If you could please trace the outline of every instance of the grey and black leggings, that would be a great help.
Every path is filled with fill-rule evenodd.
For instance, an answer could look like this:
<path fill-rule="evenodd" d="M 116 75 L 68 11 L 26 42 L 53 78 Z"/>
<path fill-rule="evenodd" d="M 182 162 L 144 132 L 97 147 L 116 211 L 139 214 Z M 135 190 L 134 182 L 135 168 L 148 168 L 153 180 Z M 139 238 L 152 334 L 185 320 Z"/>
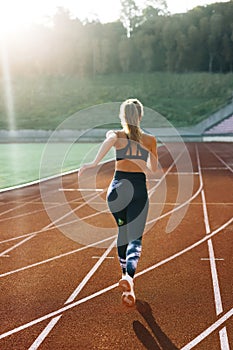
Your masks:
<path fill-rule="evenodd" d="M 145 226 L 148 209 L 148 197 L 146 185 L 146 178 L 144 173 L 140 172 L 130 172 L 116 171 L 113 179 L 108 189 L 107 200 L 109 208 L 115 219 L 118 226 L 118 232 L 117 247 L 119 260 L 123 273 L 128 273 L 132 278 L 134 276 L 141 253 L 142 237 Z"/>

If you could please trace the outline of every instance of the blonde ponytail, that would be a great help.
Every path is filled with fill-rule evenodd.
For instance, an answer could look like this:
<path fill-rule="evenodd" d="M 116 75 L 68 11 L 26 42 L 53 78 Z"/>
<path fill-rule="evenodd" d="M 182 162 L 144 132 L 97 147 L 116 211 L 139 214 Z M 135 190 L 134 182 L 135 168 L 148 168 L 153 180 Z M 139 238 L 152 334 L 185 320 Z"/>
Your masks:
<path fill-rule="evenodd" d="M 141 138 L 141 134 L 142 134 L 140 127 L 140 118 L 142 114 L 142 107 L 141 103 L 137 100 L 129 99 L 122 103 L 120 110 L 120 117 L 122 126 L 125 132 L 129 137 L 132 140 L 139 142 Z M 141 112 L 140 114 L 138 113 Z"/>

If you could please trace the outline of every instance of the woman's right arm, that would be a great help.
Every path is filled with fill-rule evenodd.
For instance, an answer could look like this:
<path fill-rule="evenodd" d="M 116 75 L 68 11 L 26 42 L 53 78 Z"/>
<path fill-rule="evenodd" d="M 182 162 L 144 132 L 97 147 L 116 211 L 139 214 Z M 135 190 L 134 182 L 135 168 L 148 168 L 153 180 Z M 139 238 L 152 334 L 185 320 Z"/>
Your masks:
<path fill-rule="evenodd" d="M 147 166 L 151 172 L 155 173 L 157 169 L 158 158 L 157 151 L 157 145 L 156 138 L 152 136 L 151 149 L 149 153 L 148 161 L 147 162 Z"/>
<path fill-rule="evenodd" d="M 108 131 L 106 135 L 106 139 L 104 141 L 101 145 L 94 160 L 90 163 L 85 164 L 80 168 L 79 172 L 79 176 L 81 176 L 86 169 L 92 168 L 98 165 L 99 163 L 104 157 L 115 143 L 117 139 L 117 137 L 116 133 L 111 130 L 109 131 Z"/>

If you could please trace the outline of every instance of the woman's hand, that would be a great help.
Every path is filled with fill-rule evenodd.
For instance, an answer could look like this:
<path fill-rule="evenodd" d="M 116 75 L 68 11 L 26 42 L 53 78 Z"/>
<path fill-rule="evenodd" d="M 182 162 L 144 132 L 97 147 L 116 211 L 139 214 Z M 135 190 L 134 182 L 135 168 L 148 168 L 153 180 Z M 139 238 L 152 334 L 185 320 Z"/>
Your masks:
<path fill-rule="evenodd" d="M 88 169 L 94 168 L 95 166 L 95 164 L 93 163 L 88 163 L 86 164 L 85 164 L 79 169 L 78 176 L 84 175 L 82 174 Z"/>

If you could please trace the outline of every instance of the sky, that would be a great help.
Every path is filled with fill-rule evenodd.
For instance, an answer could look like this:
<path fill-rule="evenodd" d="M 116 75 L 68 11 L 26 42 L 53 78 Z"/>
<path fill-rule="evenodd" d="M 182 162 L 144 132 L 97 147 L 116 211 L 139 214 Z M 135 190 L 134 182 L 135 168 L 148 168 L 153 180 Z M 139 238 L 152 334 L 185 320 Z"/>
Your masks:
<path fill-rule="evenodd" d="M 20 27 L 26 26 L 34 22 L 40 22 L 47 17 L 52 17 L 56 11 L 57 7 L 63 7 L 69 10 L 72 17 L 76 17 L 81 20 L 98 18 L 103 23 L 115 21 L 120 18 L 120 0 L 38 0 L 0 0 L 0 34 L 6 34 L 15 30 Z M 214 1 L 208 0 L 167 0 L 168 10 L 172 13 L 176 13 L 185 12 L 190 9 L 199 5 L 205 5 L 216 2 L 226 2 L 230 0 L 218 0 Z M 135 0 L 136 4 L 139 5 L 143 4 L 144 0 Z"/>

